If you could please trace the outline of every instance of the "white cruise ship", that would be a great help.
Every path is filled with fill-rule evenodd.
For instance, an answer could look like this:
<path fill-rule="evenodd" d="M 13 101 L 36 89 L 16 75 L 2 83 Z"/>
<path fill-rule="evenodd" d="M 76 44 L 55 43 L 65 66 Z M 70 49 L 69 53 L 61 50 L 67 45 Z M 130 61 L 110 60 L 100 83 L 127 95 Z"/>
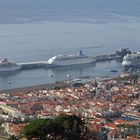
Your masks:
<path fill-rule="evenodd" d="M 138 52 L 130 54 L 128 54 L 125 56 L 124 56 L 122 64 L 124 67 L 140 67 L 140 51 L 138 51 Z"/>
<path fill-rule="evenodd" d="M 21 68 L 21 66 L 14 63 L 10 62 L 5 58 L 4 60 L 0 62 L 0 72 L 6 72 L 20 70 Z"/>
<path fill-rule="evenodd" d="M 58 55 L 53 57 L 48 60 L 48 63 L 53 65 L 56 66 L 64 66 L 73 65 L 77 65 L 81 64 L 79 65 L 84 64 L 95 63 L 95 61 L 96 61 L 94 57 L 90 57 L 83 54 L 81 50 L 78 55 Z"/>

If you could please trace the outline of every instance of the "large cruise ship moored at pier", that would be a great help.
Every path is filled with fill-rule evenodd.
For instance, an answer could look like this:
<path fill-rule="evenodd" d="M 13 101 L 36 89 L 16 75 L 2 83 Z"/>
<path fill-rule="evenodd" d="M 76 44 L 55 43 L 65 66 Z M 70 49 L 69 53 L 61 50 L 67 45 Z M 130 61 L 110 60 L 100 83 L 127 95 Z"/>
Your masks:
<path fill-rule="evenodd" d="M 83 54 L 81 50 L 78 55 L 58 55 L 53 57 L 48 60 L 48 63 L 53 65 L 56 66 L 61 66 L 76 65 L 87 64 L 91 63 L 95 63 L 96 60 L 95 57 L 90 57 L 86 55 Z"/>
<path fill-rule="evenodd" d="M 128 54 L 125 56 L 124 56 L 122 64 L 124 67 L 129 67 L 140 68 L 140 51 L 135 52 L 137 53 Z"/>
<path fill-rule="evenodd" d="M 5 58 L 4 60 L 0 62 L 0 72 L 7 72 L 19 70 L 21 69 L 21 66 L 17 64 L 10 62 Z"/>

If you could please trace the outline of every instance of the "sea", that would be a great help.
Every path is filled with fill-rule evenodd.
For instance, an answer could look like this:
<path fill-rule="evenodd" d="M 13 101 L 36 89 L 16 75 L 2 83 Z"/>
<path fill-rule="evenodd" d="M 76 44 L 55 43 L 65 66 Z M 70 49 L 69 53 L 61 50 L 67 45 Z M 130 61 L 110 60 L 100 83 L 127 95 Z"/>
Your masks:
<path fill-rule="evenodd" d="M 60 54 L 77 54 L 79 50 L 82 50 L 86 55 L 93 56 L 113 53 L 120 48 L 128 48 L 133 51 L 136 51 L 140 49 L 140 0 L 0 0 L 0 60 L 5 58 L 16 63 L 32 62 L 46 60 L 55 55 Z M 113 77 L 118 75 L 124 71 L 120 61 L 113 60 L 113 61 L 100 62 L 92 65 L 76 67 L 50 68 L 23 70 L 12 73 L 4 73 L 0 74 L 0 90 L 31 86 L 57 82 L 60 81 L 70 79 L 67 75 L 71 75 L 71 78 L 74 78 L 87 76 L 91 77 L 108 76 Z M 112 68 L 119 71 L 115 73 L 111 72 Z"/>

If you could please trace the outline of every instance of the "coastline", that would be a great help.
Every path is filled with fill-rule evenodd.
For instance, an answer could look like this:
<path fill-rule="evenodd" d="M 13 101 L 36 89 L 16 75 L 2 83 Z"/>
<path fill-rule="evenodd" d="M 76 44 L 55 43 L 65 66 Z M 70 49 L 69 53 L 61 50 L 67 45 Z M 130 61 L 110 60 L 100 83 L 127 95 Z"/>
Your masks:
<path fill-rule="evenodd" d="M 49 88 L 61 88 L 71 86 L 73 85 L 73 82 L 72 81 L 73 79 L 69 79 L 70 80 L 65 80 L 52 83 L 46 84 L 36 85 L 24 87 L 9 89 L 4 90 L 0 90 L 0 94 L 5 93 L 21 92 L 25 93 L 29 92 L 33 91 L 32 92 L 37 90 L 41 90 Z M 108 78 L 114 80 L 124 80 L 128 79 L 126 80 L 132 79 L 130 80 L 135 80 L 140 77 L 140 75 L 138 74 L 126 73 L 128 74 L 124 74 L 123 78 L 121 75 L 119 75 L 115 77 L 102 76 L 101 78 L 103 78 L 102 81 L 103 79 L 106 80 L 104 79 L 108 80 Z M 74 79 L 77 79 L 88 79 L 91 77 L 89 76 L 85 76 L 83 77 L 78 77 Z M 94 77 L 95 79 L 97 78 L 95 77 Z M 89 79 L 91 80 L 93 79 Z"/>
<path fill-rule="evenodd" d="M 2 93 L 17 92 L 27 92 L 31 91 L 40 90 L 48 88 L 58 87 L 62 88 L 68 86 L 72 85 L 71 84 L 70 82 L 61 81 L 59 82 L 52 83 L 48 84 L 38 85 L 23 87 L 19 88 L 8 89 L 4 90 L 0 90 L 0 95 Z"/>
<path fill-rule="evenodd" d="M 70 86 L 74 83 L 70 82 L 74 79 L 70 79 L 68 80 L 59 81 L 52 83 L 44 84 L 29 86 L 16 88 L 10 89 L 0 90 L 0 94 L 4 93 L 8 93 L 12 92 L 10 93 L 16 92 L 20 92 L 24 93 L 25 91 L 25 93 L 29 92 L 33 91 L 31 92 L 38 90 L 40 90 L 48 88 L 52 88 L 56 87 L 61 88 Z M 74 78 L 76 79 L 82 79 L 80 80 L 84 79 L 88 79 L 92 76 L 85 76 L 81 77 Z M 106 78 L 104 79 L 108 78 L 106 79 L 110 78 L 109 79 L 112 77 L 106 76 L 102 76 L 103 79 Z M 91 78 L 96 78 L 97 77 L 93 77 Z M 93 79 L 89 79 L 91 80 Z"/>
<path fill-rule="evenodd" d="M 10 89 L 0 90 L 0 95 L 2 93 L 17 92 L 26 92 L 31 91 L 40 90 L 48 88 L 58 87 L 63 88 L 64 87 L 71 86 L 72 85 L 71 80 L 74 80 L 71 78 L 68 80 L 59 81 L 52 83 L 44 84 L 29 86 L 16 88 Z M 82 77 L 78 77 L 74 79 L 88 79 L 91 77 L 89 76 L 84 76 Z"/>

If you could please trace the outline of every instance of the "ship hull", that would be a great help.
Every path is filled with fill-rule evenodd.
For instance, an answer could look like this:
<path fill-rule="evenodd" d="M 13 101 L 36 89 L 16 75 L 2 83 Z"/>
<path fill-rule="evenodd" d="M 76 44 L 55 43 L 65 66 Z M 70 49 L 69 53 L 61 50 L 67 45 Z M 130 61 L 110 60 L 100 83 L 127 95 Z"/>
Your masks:
<path fill-rule="evenodd" d="M 123 60 L 122 65 L 127 68 L 131 67 L 136 68 L 140 68 L 140 62 L 132 62 L 128 61 L 124 61 Z"/>
<path fill-rule="evenodd" d="M 51 64 L 54 66 L 60 66 L 58 67 L 71 66 L 82 65 L 95 63 L 95 60 L 92 58 L 84 58 L 80 59 L 76 59 L 70 60 L 72 59 L 66 60 L 57 61 Z"/>
<path fill-rule="evenodd" d="M 20 70 L 22 68 L 19 66 L 15 67 L 9 68 L 0 68 L 0 73 L 5 72 L 11 72 Z"/>
<path fill-rule="evenodd" d="M 122 64 L 124 67 L 128 67 L 133 65 L 131 61 L 125 61 L 125 59 L 122 63 Z"/>
<path fill-rule="evenodd" d="M 65 65 L 61 65 L 55 64 L 51 65 L 51 67 L 68 67 L 66 66 L 74 67 L 85 66 L 95 64 L 95 62 L 91 62 L 89 63 L 85 63 L 75 64 L 71 64 L 67 65 L 69 64 Z"/>

